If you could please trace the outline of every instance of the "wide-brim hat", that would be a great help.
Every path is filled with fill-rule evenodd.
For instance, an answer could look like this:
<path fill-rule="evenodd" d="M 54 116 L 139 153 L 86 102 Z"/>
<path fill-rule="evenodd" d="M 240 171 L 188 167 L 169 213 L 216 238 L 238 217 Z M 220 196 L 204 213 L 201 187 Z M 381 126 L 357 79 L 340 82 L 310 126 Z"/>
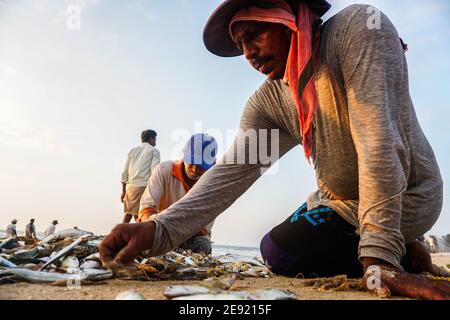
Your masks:
<path fill-rule="evenodd" d="M 253 5 L 257 5 L 258 0 L 226 0 L 221 3 L 211 15 L 206 23 L 203 34 L 203 40 L 206 47 L 209 51 L 216 55 L 224 57 L 229 57 L 238 56 L 243 54 L 241 50 L 237 48 L 229 33 L 229 25 L 230 21 L 237 11 L 243 8 Z M 326 0 L 303 0 L 313 12 L 314 11 L 320 18 L 329 10 L 331 6 Z M 296 0 L 286 0 L 288 3 Z"/>

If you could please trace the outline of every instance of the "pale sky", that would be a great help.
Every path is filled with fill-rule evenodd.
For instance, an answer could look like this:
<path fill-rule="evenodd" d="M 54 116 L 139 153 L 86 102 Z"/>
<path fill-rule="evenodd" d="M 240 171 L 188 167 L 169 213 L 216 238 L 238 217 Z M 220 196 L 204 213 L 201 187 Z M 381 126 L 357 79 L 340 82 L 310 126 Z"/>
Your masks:
<path fill-rule="evenodd" d="M 151 127 L 158 132 L 158 144 L 163 160 L 175 159 L 181 152 L 181 142 L 177 133 L 184 132 L 193 133 L 197 122 L 203 131 L 212 129 L 224 133 L 237 128 L 240 115 L 247 100 L 265 78 L 247 65 L 243 58 L 219 58 L 209 53 L 202 43 L 202 31 L 207 18 L 220 1 L 216 0 L 127 1 L 117 0 L 2 0 L 0 4 L 0 205 L 0 229 L 5 229 L 12 217 L 19 220 L 18 229 L 22 230 L 30 218 L 35 217 L 38 230 L 44 230 L 54 218 L 59 220 L 61 229 L 75 226 L 105 235 L 122 218 L 122 205 L 119 200 L 120 190 L 120 176 L 128 150 L 139 143 L 140 131 Z M 450 103 L 448 97 L 450 90 L 450 5 L 447 0 L 413 1 L 366 0 L 386 13 L 396 26 L 400 35 L 409 46 L 407 57 L 409 65 L 410 90 L 421 125 L 435 151 L 444 181 L 444 207 L 440 218 L 431 232 L 435 234 L 450 233 L 450 190 L 447 184 L 450 179 Z M 281 159 L 277 174 L 264 176 L 216 221 L 212 240 L 219 244 L 257 246 L 265 233 L 281 222 L 305 201 L 308 194 L 316 189 L 313 169 L 304 159 L 302 151 L 299 146 Z M 70 29 L 67 24 L 67 8 L 74 3 L 81 8 L 80 29 Z M 333 7 L 326 19 L 348 5 L 360 1 L 332 0 Z M 224 152 L 229 141 L 219 141 L 220 152 Z"/>

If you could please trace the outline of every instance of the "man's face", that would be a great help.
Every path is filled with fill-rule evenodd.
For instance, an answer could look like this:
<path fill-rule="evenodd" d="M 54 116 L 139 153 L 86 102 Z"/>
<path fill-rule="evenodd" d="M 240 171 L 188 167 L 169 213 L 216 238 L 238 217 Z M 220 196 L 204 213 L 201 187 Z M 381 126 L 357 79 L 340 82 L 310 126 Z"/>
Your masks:
<path fill-rule="evenodd" d="M 187 176 L 192 180 L 197 180 L 208 170 L 203 169 L 199 166 L 194 164 L 188 164 L 184 163 L 184 169 Z"/>
<path fill-rule="evenodd" d="M 255 69 L 264 74 L 273 80 L 283 79 L 290 47 L 290 33 L 287 27 L 281 24 L 250 21 L 241 21 L 233 24 L 232 31 L 235 41 L 237 47 L 243 51 L 245 57 L 248 61 Z"/>
<path fill-rule="evenodd" d="M 154 138 L 150 138 L 149 140 L 149 144 L 153 146 L 156 146 L 156 137 Z"/>

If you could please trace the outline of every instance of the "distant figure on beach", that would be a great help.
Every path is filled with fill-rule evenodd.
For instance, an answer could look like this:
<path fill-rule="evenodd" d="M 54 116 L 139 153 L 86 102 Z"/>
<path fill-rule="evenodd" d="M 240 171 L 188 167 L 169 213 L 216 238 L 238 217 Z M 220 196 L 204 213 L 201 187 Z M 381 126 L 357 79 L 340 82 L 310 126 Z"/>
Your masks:
<path fill-rule="evenodd" d="M 45 231 L 44 233 L 45 237 L 47 237 L 55 233 L 56 226 L 58 223 L 57 219 L 56 221 L 55 219 Z"/>
<path fill-rule="evenodd" d="M 244 109 L 235 141 L 225 156 L 214 165 L 184 197 L 144 223 L 117 225 L 100 245 L 100 254 L 105 264 L 129 263 L 145 249 L 152 256 L 161 255 L 178 246 L 224 212 L 256 182 L 270 166 L 292 149 L 302 147 L 305 157 L 316 173 L 317 189 L 298 205 L 297 209 L 266 233 L 260 244 L 261 255 L 273 273 L 290 277 L 330 277 L 343 274 L 353 277 L 362 277 L 362 286 L 380 296 L 398 295 L 418 299 L 448 299 L 450 292 L 448 282 L 418 275 L 425 271 L 437 277 L 445 276 L 441 269 L 434 266 L 427 248 L 417 240 L 432 228 L 440 216 L 443 203 L 443 180 L 432 148 L 420 126 L 409 90 L 406 47 L 389 18 L 378 9 L 362 4 L 348 6 L 324 22 L 320 19 L 331 6 L 324 0 L 224 0 L 211 15 L 204 29 L 203 39 L 207 49 L 218 56 L 230 57 L 242 55 L 254 69 L 268 77 L 249 99 Z M 272 191 L 277 194 L 306 182 L 293 181 L 287 184 L 272 185 Z M 378 27 L 370 26 L 372 9 L 377 12 Z M 288 170 L 300 170 L 300 160 Z M 220 75 L 216 74 L 210 81 L 218 81 Z M 278 207 L 268 209 L 278 214 Z M 254 139 L 249 139 L 249 133 L 253 133 Z M 262 203 L 266 199 L 253 199 Z M 254 232 L 249 225 L 247 232 Z M 230 237 L 237 231 L 230 230 Z"/>
<path fill-rule="evenodd" d="M 26 225 L 25 232 L 25 244 L 34 244 L 37 239 L 35 225 L 34 226 L 35 219 L 31 218 L 30 223 Z"/>
<path fill-rule="evenodd" d="M 17 237 L 17 233 L 16 229 L 17 219 L 13 219 L 11 222 L 11 224 L 9 224 L 6 230 L 7 235 L 10 237 Z"/>
<path fill-rule="evenodd" d="M 141 199 L 138 222 L 148 221 L 151 216 L 164 210 L 185 196 L 187 192 L 191 189 L 204 173 L 215 164 L 217 151 L 217 143 L 213 137 L 207 134 L 194 134 L 187 142 L 183 150 L 183 158 L 179 160 L 162 162 L 160 165 L 156 167 L 149 180 L 147 186 Z M 211 231 L 214 221 L 200 229 L 198 233 L 180 245 L 180 248 L 200 253 L 211 254 Z"/>
<path fill-rule="evenodd" d="M 153 130 L 146 130 L 141 133 L 141 138 L 142 144 L 134 148 L 129 151 L 124 170 L 121 177 L 122 187 L 121 201 L 124 203 L 124 215 L 122 223 L 129 223 L 133 216 L 136 221 L 139 213 L 139 206 L 141 197 L 146 187 L 148 181 L 154 169 L 160 162 L 160 153 L 156 147 L 156 141 L 157 133 Z"/>

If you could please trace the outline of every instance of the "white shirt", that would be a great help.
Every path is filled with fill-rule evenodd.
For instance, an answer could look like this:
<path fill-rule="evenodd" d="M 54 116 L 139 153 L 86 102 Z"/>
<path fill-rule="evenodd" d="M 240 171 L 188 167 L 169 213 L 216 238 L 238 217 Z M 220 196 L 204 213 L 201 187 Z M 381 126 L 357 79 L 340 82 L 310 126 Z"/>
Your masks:
<path fill-rule="evenodd" d="M 11 224 L 7 226 L 6 232 L 9 236 L 14 237 L 16 233 L 16 226 L 15 224 Z"/>
<path fill-rule="evenodd" d="M 47 237 L 55 232 L 56 226 L 53 224 L 51 224 L 45 231 L 44 235 L 46 236 L 44 237 Z"/>
<path fill-rule="evenodd" d="M 160 160 L 160 154 L 159 150 L 148 143 L 144 142 L 141 145 L 130 150 L 121 179 L 122 183 L 134 186 L 146 186 L 149 178 L 153 169 L 159 164 Z"/>
<path fill-rule="evenodd" d="M 184 179 L 182 171 L 184 170 L 184 163 L 179 159 L 178 161 L 164 161 L 155 169 L 141 198 L 140 203 L 140 213 L 146 210 L 157 213 L 160 213 L 185 196 L 190 189 Z M 211 237 L 211 232 L 214 222 L 214 220 L 202 229 L 208 233 L 205 235 L 209 240 Z"/>

